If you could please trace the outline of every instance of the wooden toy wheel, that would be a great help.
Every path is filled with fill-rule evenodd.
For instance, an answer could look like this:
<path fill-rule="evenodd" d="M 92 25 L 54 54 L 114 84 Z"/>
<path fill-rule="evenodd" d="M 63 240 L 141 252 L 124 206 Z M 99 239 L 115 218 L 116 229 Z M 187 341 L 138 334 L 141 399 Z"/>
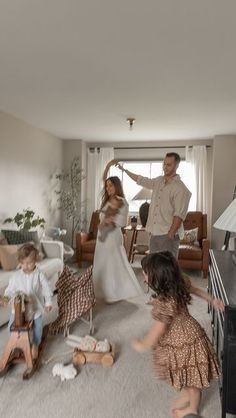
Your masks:
<path fill-rule="evenodd" d="M 106 354 L 102 357 L 102 358 L 101 362 L 103 366 L 107 367 L 111 367 L 112 366 L 114 362 L 114 358 L 113 358 L 112 354 L 108 353 Z"/>
<path fill-rule="evenodd" d="M 86 359 L 85 355 L 81 352 L 77 351 L 74 355 L 74 364 L 77 365 L 84 365 L 86 363 Z"/>

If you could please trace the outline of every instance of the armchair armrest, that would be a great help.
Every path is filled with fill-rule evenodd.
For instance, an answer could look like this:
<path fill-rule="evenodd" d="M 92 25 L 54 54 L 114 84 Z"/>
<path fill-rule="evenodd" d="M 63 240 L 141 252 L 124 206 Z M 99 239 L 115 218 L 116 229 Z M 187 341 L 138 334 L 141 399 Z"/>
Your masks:
<path fill-rule="evenodd" d="M 45 253 L 48 258 L 58 258 L 62 260 L 63 263 L 64 251 L 64 247 L 63 242 L 59 241 L 49 240 L 42 240 L 41 243 L 43 247 L 43 249 Z"/>
<path fill-rule="evenodd" d="M 84 232 L 80 232 L 79 234 L 78 232 L 78 238 L 80 242 L 80 244 L 82 244 L 89 240 L 91 238 L 89 233 Z"/>

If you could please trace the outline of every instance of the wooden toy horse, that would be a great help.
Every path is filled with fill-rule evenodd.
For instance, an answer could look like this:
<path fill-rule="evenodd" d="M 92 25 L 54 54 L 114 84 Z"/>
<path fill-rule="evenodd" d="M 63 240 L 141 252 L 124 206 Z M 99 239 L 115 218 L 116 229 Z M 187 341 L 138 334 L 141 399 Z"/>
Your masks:
<path fill-rule="evenodd" d="M 15 314 L 15 319 L 13 323 L 10 328 L 11 334 L 2 356 L 0 359 L 0 377 L 4 376 L 11 365 L 17 363 L 26 362 L 27 367 L 23 374 L 23 379 L 29 379 L 33 374 L 37 368 L 39 364 L 39 359 L 45 344 L 46 336 L 48 331 L 48 327 L 44 327 L 43 332 L 42 341 L 39 347 L 39 357 L 35 360 L 32 359 L 30 338 L 30 332 L 32 328 L 33 320 L 29 318 L 29 309 L 27 310 L 27 300 L 24 294 L 18 293 L 13 299 Z"/>

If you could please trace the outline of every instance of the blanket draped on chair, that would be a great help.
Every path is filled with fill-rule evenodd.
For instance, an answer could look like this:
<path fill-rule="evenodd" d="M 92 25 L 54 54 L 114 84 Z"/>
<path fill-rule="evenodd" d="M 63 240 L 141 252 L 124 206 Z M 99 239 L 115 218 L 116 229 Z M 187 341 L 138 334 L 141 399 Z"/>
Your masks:
<path fill-rule="evenodd" d="M 54 334 L 63 333 L 66 329 L 69 326 L 87 312 L 95 303 L 95 298 L 92 279 L 92 266 L 90 267 L 80 276 L 78 272 L 74 273 L 70 270 L 68 266 L 65 266 L 56 284 L 58 308 L 59 308 L 59 313 L 57 319 L 50 324 L 49 330 L 50 334 Z"/>

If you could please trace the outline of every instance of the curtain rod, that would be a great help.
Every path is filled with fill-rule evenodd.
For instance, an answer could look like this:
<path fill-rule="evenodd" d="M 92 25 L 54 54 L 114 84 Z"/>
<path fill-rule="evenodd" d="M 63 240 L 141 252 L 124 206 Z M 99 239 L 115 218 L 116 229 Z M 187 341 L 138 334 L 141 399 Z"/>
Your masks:
<path fill-rule="evenodd" d="M 187 147 L 191 148 L 194 146 L 190 146 L 186 145 L 187 146 L 157 146 L 137 147 L 114 147 L 115 150 L 126 149 L 174 149 L 178 148 L 179 149 L 183 149 Z M 207 148 L 211 148 L 211 145 L 206 145 Z"/>
<path fill-rule="evenodd" d="M 138 146 L 132 147 L 113 147 L 115 151 L 116 150 L 126 150 L 130 149 L 130 150 L 134 149 L 138 150 L 136 149 L 184 149 L 188 146 L 190 148 L 194 147 L 191 145 L 184 145 L 182 146 L 145 146 L 147 147 L 143 146 L 139 147 Z M 100 149 L 102 147 L 89 147 L 89 150 L 93 150 L 96 148 Z M 213 146 L 209 145 L 206 145 L 206 148 L 210 148 Z"/>

